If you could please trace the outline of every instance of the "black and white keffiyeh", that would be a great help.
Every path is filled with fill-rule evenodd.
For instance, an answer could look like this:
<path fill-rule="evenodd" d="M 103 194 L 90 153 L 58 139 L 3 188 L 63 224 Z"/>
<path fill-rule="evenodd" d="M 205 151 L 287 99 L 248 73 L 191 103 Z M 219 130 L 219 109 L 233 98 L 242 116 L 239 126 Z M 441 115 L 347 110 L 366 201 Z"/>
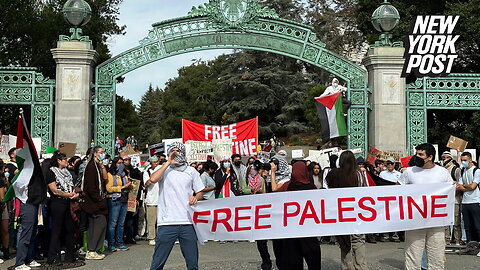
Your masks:
<path fill-rule="evenodd" d="M 73 186 L 74 186 L 73 182 L 73 178 L 71 174 L 68 170 L 67 168 L 59 169 L 61 168 L 55 167 L 51 167 L 50 169 L 55 175 L 57 186 L 57 188 L 64 192 L 69 193 L 73 192 Z"/>

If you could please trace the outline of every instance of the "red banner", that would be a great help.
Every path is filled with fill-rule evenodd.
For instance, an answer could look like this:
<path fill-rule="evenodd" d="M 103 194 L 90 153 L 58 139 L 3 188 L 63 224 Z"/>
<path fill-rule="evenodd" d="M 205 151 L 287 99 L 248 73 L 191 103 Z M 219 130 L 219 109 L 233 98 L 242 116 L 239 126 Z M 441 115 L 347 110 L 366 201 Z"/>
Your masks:
<path fill-rule="evenodd" d="M 237 153 L 243 156 L 251 156 L 255 154 L 258 142 L 258 118 L 248 120 L 228 125 L 220 126 L 205 125 L 182 119 L 182 135 L 183 143 L 190 140 L 197 141 L 211 141 L 214 139 L 232 139 L 233 144 L 232 151 L 233 153 Z"/>

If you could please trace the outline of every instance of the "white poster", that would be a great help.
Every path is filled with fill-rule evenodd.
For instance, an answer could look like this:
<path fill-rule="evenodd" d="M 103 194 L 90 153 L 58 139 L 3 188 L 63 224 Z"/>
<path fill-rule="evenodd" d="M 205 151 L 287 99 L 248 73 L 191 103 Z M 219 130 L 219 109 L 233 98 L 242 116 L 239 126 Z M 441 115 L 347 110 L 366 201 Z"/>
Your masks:
<path fill-rule="evenodd" d="M 182 138 L 174 138 L 170 139 L 163 139 L 162 141 L 164 144 L 165 153 L 164 153 L 167 157 L 168 160 L 168 153 L 166 153 L 173 142 L 178 142 L 182 143 L 183 142 Z"/>
<path fill-rule="evenodd" d="M 305 157 L 304 156 L 303 151 L 302 149 L 297 149 L 299 150 L 292 150 L 292 159 L 301 158 Z"/>
<path fill-rule="evenodd" d="M 185 142 L 186 150 L 187 162 L 200 162 L 207 161 L 208 156 L 213 154 L 212 142 L 206 141 L 190 141 L 192 140 Z"/>
<path fill-rule="evenodd" d="M 232 140 L 230 139 L 213 139 L 212 142 L 213 152 L 215 160 L 216 161 L 218 162 L 226 158 L 230 158 L 232 154 Z"/>
<path fill-rule="evenodd" d="M 389 186 L 333 189 L 323 189 L 303 191 L 271 193 L 211 200 L 201 201 L 191 207 L 190 216 L 195 228 L 199 241 L 210 240 L 250 240 L 291 238 L 304 237 L 392 232 L 453 225 L 454 218 L 455 186 L 448 183 L 440 184 Z"/>

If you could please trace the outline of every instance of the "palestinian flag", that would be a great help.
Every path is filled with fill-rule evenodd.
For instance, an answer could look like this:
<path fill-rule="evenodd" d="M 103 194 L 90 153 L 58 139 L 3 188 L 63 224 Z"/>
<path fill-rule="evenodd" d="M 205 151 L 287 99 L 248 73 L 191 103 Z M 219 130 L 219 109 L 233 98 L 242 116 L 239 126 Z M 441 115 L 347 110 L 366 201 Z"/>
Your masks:
<path fill-rule="evenodd" d="M 40 165 L 36 150 L 22 115 L 18 118 L 16 150 L 17 154 L 16 158 L 16 162 L 18 166 L 18 172 L 12 180 L 12 184 L 9 188 L 5 196 L 4 201 L 8 201 L 16 197 L 22 201 L 22 202 L 37 205 L 44 202 L 47 196 L 47 187 Z"/>
<path fill-rule="evenodd" d="M 219 198 L 224 198 L 235 197 L 235 195 L 231 190 L 231 183 L 230 176 L 228 175 L 224 184 L 222 188 L 218 197 Z"/>
<path fill-rule="evenodd" d="M 316 102 L 316 106 L 318 117 L 319 117 L 322 131 L 321 134 L 323 139 L 328 139 L 348 135 L 346 125 L 343 109 L 342 99 L 341 93 L 336 93 L 329 95 L 315 98 Z"/>

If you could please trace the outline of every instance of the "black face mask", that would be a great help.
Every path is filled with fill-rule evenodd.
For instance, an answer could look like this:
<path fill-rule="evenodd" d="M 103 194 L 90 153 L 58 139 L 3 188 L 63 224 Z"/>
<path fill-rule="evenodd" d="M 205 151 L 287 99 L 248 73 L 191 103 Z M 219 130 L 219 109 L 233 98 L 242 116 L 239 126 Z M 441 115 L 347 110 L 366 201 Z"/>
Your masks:
<path fill-rule="evenodd" d="M 425 164 L 425 160 L 416 155 L 415 155 L 410 159 L 409 164 L 411 166 L 423 167 Z"/>
<path fill-rule="evenodd" d="M 239 166 L 241 165 L 241 161 L 236 161 L 235 160 L 234 165 L 238 167 Z"/>

